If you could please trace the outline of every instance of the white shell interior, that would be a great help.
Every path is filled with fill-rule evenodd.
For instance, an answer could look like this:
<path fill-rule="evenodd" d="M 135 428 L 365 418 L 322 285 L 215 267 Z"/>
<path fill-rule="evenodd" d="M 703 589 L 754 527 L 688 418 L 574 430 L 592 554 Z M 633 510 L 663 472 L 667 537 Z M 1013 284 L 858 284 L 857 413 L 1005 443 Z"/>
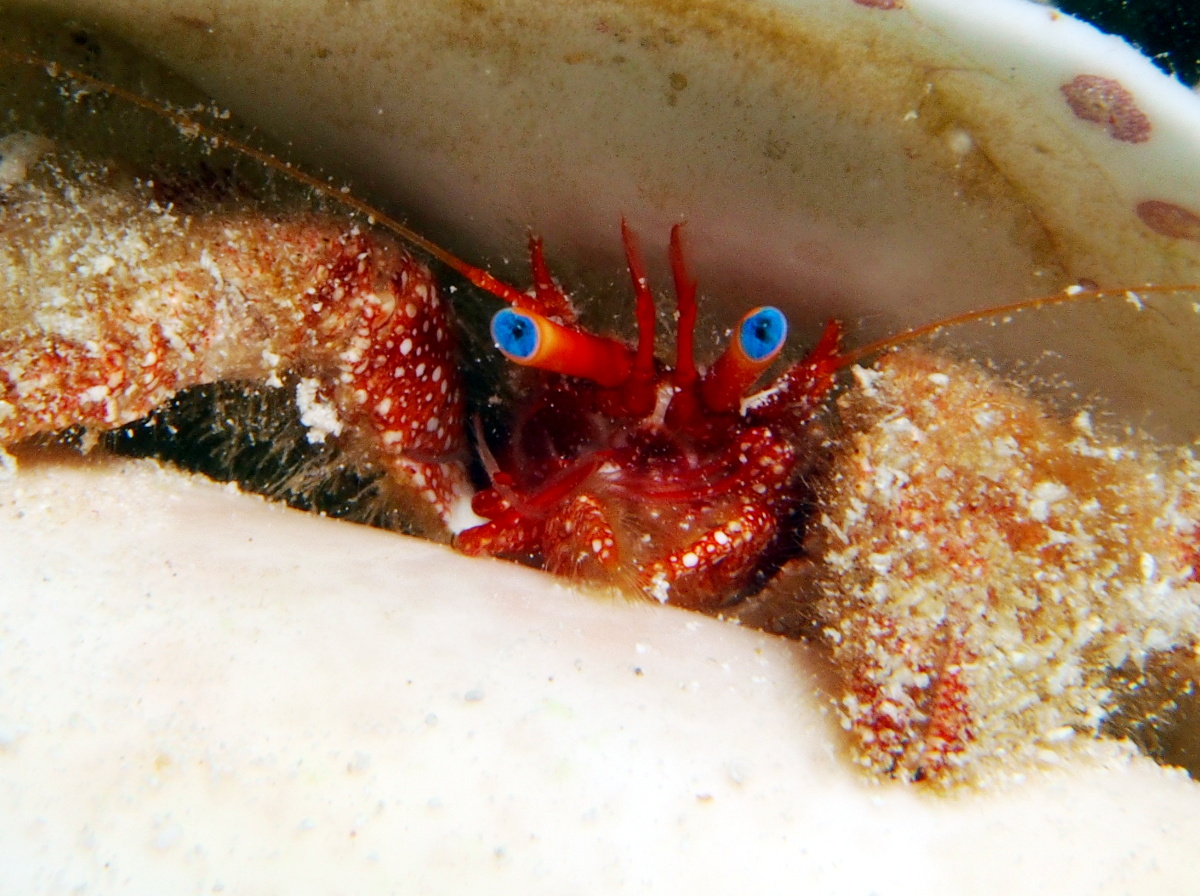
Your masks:
<path fill-rule="evenodd" d="M 773 891 L 783 881 L 812 893 L 993 894 L 1000 879 L 1009 893 L 1185 892 L 1195 879 L 1200 820 L 1200 786 L 1108 742 L 1089 742 L 1002 788 L 945 799 L 863 781 L 838 750 L 838 733 L 803 647 L 682 611 L 596 601 L 528 570 L 494 561 L 470 562 L 440 547 L 315 518 L 142 462 L 98 468 L 68 464 L 31 465 L 0 486 L 4 653 L 0 714 L 0 875 L 12 893 L 560 893 Z"/>
<path fill-rule="evenodd" d="M 586 288 L 614 283 L 626 295 L 618 232 L 622 214 L 640 231 L 658 282 L 665 282 L 665 244 L 670 223 L 687 220 L 689 250 L 710 310 L 727 322 L 754 304 L 775 303 L 788 312 L 799 333 L 812 335 L 829 315 L 854 322 L 863 340 L 951 314 L 1057 290 L 1080 279 L 1111 287 L 1200 281 L 1200 218 L 1189 239 L 1157 234 L 1134 214 L 1142 201 L 1167 201 L 1200 216 L 1200 174 L 1193 160 L 1200 141 L 1200 101 L 1121 42 L 1029 0 L 912 0 L 884 10 L 888 0 L 824 0 L 683 4 L 654 0 L 459 3 L 418 0 L 330 4 L 316 0 L 62 0 L 44 3 L 112 29 L 184 73 L 228 107 L 295 146 L 300 159 L 350 175 L 362 190 L 403 210 L 418 227 L 464 257 L 516 282 L 525 277 L 525 235 L 530 229 L 546 238 L 551 259 L 566 282 Z M 1200 377 L 1190 352 L 1196 330 L 1153 332 L 1157 365 L 1127 354 L 1128 339 L 1100 305 L 1093 328 L 1055 346 L 1006 345 L 995 349 L 1019 359 L 1042 347 L 1072 354 L 1071 377 L 1085 392 L 1102 392 L 1126 415 L 1152 404 L 1165 432 L 1193 437 L 1195 415 L 1174 396 L 1200 393 Z M 1114 140 L 1104 125 L 1073 115 L 1061 88 L 1079 74 L 1119 82 L 1150 126 L 1149 140 Z"/>

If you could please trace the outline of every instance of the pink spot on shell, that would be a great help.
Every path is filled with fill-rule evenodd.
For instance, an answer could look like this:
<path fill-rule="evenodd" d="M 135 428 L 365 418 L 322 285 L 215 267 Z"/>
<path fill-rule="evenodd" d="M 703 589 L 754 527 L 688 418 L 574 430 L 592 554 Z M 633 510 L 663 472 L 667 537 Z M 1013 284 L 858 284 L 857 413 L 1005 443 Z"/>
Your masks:
<path fill-rule="evenodd" d="M 903 0 L 853 0 L 859 5 L 871 8 L 889 10 L 903 8 Z"/>
<path fill-rule="evenodd" d="M 1136 214 L 1149 228 L 1162 235 L 1174 238 L 1191 240 L 1200 242 L 1200 215 L 1173 203 L 1161 200 L 1146 200 L 1136 205 Z"/>
<path fill-rule="evenodd" d="M 1150 120 L 1137 106 L 1131 93 L 1117 81 L 1099 76 L 1083 74 L 1078 76 L 1060 88 L 1073 113 L 1080 119 L 1103 125 L 1111 137 L 1124 142 L 1135 143 L 1145 142 L 1150 138 L 1151 126 Z"/>

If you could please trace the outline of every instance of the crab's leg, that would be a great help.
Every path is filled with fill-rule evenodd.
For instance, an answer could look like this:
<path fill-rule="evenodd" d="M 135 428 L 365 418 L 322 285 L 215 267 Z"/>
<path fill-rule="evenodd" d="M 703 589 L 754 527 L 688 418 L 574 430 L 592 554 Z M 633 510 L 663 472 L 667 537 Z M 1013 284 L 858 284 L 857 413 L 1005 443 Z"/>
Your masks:
<path fill-rule="evenodd" d="M 970 687 L 966 679 L 966 664 L 972 658 L 958 630 L 952 627 L 936 679 L 931 698 L 925 710 L 928 720 L 921 740 L 916 743 L 916 755 L 911 758 L 911 773 L 914 779 L 939 778 L 951 774 L 953 769 L 962 763 L 962 758 L 974 736 L 973 731 L 976 721 L 972 716 Z"/>
<path fill-rule="evenodd" d="M 661 602 L 690 609 L 713 610 L 728 596 L 730 583 L 735 583 L 753 569 L 759 561 L 761 553 L 775 536 L 777 525 L 776 514 L 763 501 L 747 500 L 721 525 L 708 531 L 696 540 L 639 570 L 639 585 L 648 595 Z"/>
<path fill-rule="evenodd" d="M 787 489 L 794 475 L 799 454 L 796 446 L 764 426 L 745 431 L 719 461 L 728 474 L 678 492 L 647 490 L 643 499 L 659 502 L 679 501 L 689 505 L 719 496 L 746 496 L 734 510 L 701 536 L 639 570 L 639 584 L 646 593 L 662 602 L 698 610 L 714 610 L 761 561 L 761 555 L 776 536 L 781 515 L 779 502 L 787 500 Z"/>
<path fill-rule="evenodd" d="M 615 532 L 602 505 L 595 496 L 584 493 L 575 496 L 551 516 L 546 525 L 544 536 L 546 546 L 544 567 L 553 574 L 588 580 L 610 579 L 619 560 Z"/>
<path fill-rule="evenodd" d="M 464 530 L 455 537 L 454 548 L 469 556 L 507 556 L 536 555 L 541 553 L 545 524 L 544 520 L 526 515 L 511 507 L 500 512 L 492 519 L 487 522 Z"/>
<path fill-rule="evenodd" d="M 455 539 L 455 547 L 470 555 L 486 555 L 523 553 L 540 553 L 547 519 L 553 517 L 556 508 L 569 498 L 609 457 L 607 452 L 596 451 L 581 462 L 560 472 L 532 495 L 519 495 L 512 487 L 510 476 L 501 471 L 491 471 L 493 486 L 476 494 L 472 501 L 472 509 L 490 521 L 461 531 Z"/>
<path fill-rule="evenodd" d="M 833 385 L 835 375 L 846 363 L 840 351 L 842 328 L 838 320 L 830 320 L 818 342 L 805 358 L 792 365 L 769 387 L 757 395 L 748 397 L 744 403 L 750 415 L 755 419 L 766 421 L 777 419 L 782 416 L 807 417 L 824 401 Z"/>
<path fill-rule="evenodd" d="M 861 622 L 871 637 L 857 651 L 857 664 L 846 680 L 847 690 L 841 707 L 856 732 L 869 747 L 859 761 L 884 773 L 916 780 L 944 780 L 955 773 L 971 744 L 978 719 L 972 709 L 972 691 L 967 677 L 972 656 L 959 626 L 947 618 L 942 644 L 917 644 L 905 626 L 881 612 L 867 615 Z M 897 687 L 895 682 L 907 682 L 907 686 Z"/>

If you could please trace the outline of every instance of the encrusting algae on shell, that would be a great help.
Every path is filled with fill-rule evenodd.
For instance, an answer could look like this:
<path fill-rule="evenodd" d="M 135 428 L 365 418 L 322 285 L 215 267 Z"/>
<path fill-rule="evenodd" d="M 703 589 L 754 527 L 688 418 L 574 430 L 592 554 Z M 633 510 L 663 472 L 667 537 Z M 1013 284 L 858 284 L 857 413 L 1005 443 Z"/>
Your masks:
<path fill-rule="evenodd" d="M 1077 734 L 1095 734 L 1142 671 L 1166 658 L 1196 674 L 1200 634 L 1200 463 L 1190 449 L 1168 453 L 1149 445 L 1097 436 L 1086 411 L 1069 421 L 1057 419 L 1046 406 L 974 365 L 910 349 L 885 356 L 874 369 L 855 368 L 856 384 L 841 394 L 836 407 L 846 429 L 820 493 L 820 507 L 808 533 L 813 565 L 815 628 L 841 678 L 840 712 L 860 764 L 887 776 L 946 784 L 983 779 L 1002 762 L 1010 769 L 1049 754 Z"/>
<path fill-rule="evenodd" d="M 44 137 L 17 131 L 0 140 L 0 447 L 72 427 L 99 433 L 141 418 L 189 386 L 234 381 L 291 389 L 312 441 L 347 426 L 357 437 L 359 452 L 384 469 L 412 512 L 412 528 L 441 538 L 467 498 L 462 389 L 454 367 L 455 339 L 446 307 L 428 268 L 391 239 L 349 221 L 299 208 L 253 209 L 189 183 L 134 176 L 115 163 L 95 162 Z"/>

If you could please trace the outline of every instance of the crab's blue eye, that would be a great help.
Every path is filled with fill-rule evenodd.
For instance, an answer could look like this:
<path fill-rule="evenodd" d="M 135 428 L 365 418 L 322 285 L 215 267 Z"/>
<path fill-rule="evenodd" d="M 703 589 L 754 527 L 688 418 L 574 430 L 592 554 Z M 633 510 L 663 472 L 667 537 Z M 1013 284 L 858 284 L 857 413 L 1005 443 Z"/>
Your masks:
<path fill-rule="evenodd" d="M 766 306 L 758 309 L 744 318 L 738 332 L 738 338 L 741 349 L 751 361 L 761 361 L 778 352 L 786 339 L 788 326 L 785 315 L 777 308 Z"/>
<path fill-rule="evenodd" d="M 517 309 L 503 309 L 492 317 L 491 332 L 497 348 L 512 361 L 520 365 L 589 380 L 606 388 L 618 387 L 630 374 L 634 353 L 618 340 L 595 335 L 578 328 L 557 323 L 537 312 Z"/>
<path fill-rule="evenodd" d="M 528 360 L 537 353 L 540 342 L 539 329 L 535 321 L 523 312 L 511 309 L 503 309 L 494 315 L 491 324 L 491 333 L 496 346 L 505 354 L 517 361 Z"/>

